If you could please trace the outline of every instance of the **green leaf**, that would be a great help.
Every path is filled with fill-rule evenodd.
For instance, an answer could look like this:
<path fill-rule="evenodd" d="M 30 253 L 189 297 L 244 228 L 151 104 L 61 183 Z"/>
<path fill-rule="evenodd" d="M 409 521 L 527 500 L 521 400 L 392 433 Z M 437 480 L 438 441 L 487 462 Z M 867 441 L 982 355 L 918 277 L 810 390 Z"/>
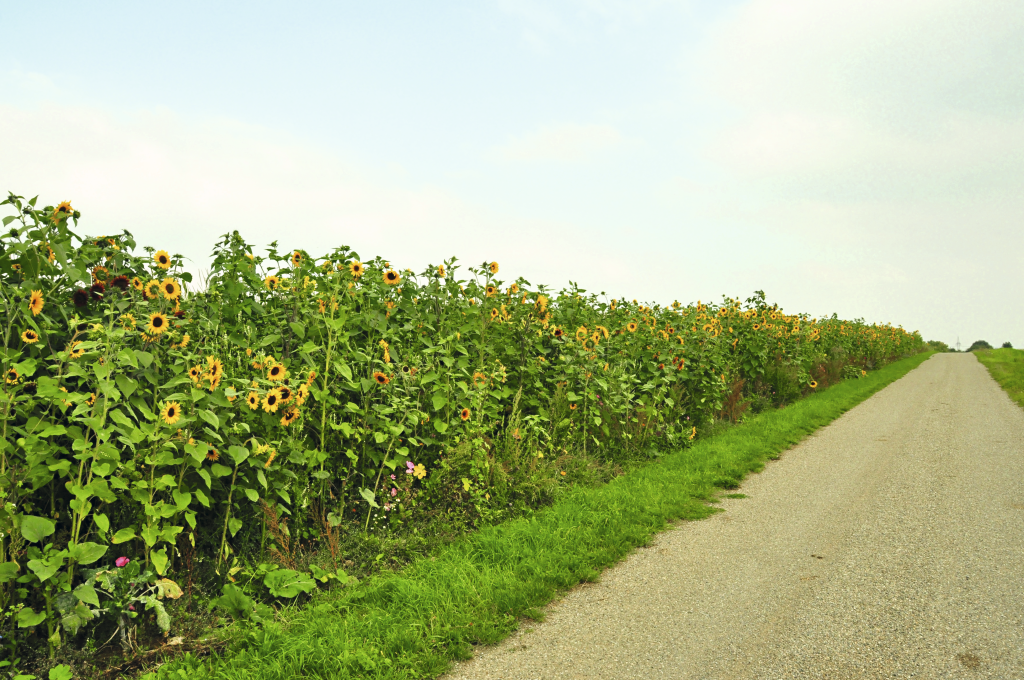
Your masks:
<path fill-rule="evenodd" d="M 183 510 L 187 509 L 191 502 L 193 496 L 188 492 L 181 492 L 177 490 L 173 490 L 172 495 L 178 510 Z"/>
<path fill-rule="evenodd" d="M 228 522 L 228 528 L 231 535 L 233 538 L 243 524 L 242 521 L 236 518 L 231 518 Z"/>
<path fill-rule="evenodd" d="M 44 582 L 54 575 L 60 568 L 63 559 L 58 560 L 29 560 L 27 563 L 28 568 L 32 571 L 41 582 Z"/>
<path fill-rule="evenodd" d="M 21 532 L 23 537 L 30 542 L 40 542 L 54 533 L 55 529 L 55 524 L 50 520 L 42 517 L 22 515 L 21 518 Z"/>
<path fill-rule="evenodd" d="M 97 592 L 93 586 L 86 583 L 84 583 L 75 588 L 73 593 L 78 599 L 94 606 L 98 608 L 100 605 Z"/>
<path fill-rule="evenodd" d="M 315 581 L 307 574 L 288 569 L 280 569 L 270 572 L 264 579 L 264 584 L 274 597 L 293 598 L 298 596 L 300 592 L 309 592 L 317 587 Z"/>
<path fill-rule="evenodd" d="M 448 402 L 447 397 L 443 392 L 437 392 L 433 394 L 431 399 L 434 410 L 439 410 L 445 406 Z"/>
<path fill-rule="evenodd" d="M 251 502 L 258 502 L 259 496 L 257 492 L 252 489 L 247 488 L 244 490 L 246 495 Z"/>
<path fill-rule="evenodd" d="M 297 322 L 290 322 L 289 325 L 291 329 L 300 339 L 305 337 L 305 329 L 303 325 Z"/>
<path fill-rule="evenodd" d="M 101 531 L 101 532 L 105 534 L 109 531 L 109 521 L 108 517 L 104 514 L 97 514 L 93 516 L 94 522 Z"/>
<path fill-rule="evenodd" d="M 233 445 L 228 448 L 228 453 L 236 465 L 239 465 L 247 459 L 250 454 L 249 450 L 244 447 Z"/>
<path fill-rule="evenodd" d="M 134 353 L 139 362 L 144 368 L 148 368 L 152 364 L 153 360 L 153 355 L 147 352 L 139 350 L 134 350 Z"/>
<path fill-rule="evenodd" d="M 364 488 L 359 490 L 360 495 L 364 498 L 371 507 L 375 508 L 379 508 L 379 506 L 376 502 L 374 492 L 368 489 Z"/>
<path fill-rule="evenodd" d="M 220 420 L 212 411 L 206 410 L 199 410 L 198 413 L 202 419 L 208 423 L 215 428 L 219 428 L 220 424 Z"/>
<path fill-rule="evenodd" d="M 122 374 L 118 374 L 115 378 L 116 383 L 126 398 L 130 398 L 130 397 L 138 387 L 138 383 L 130 378 Z"/>
<path fill-rule="evenodd" d="M 210 609 L 219 608 L 224 610 L 234 619 L 247 619 L 255 607 L 252 599 L 245 595 L 241 588 L 233 584 L 229 583 L 224 585 L 222 589 L 223 595 L 210 601 L 209 605 Z"/>
<path fill-rule="evenodd" d="M 150 559 L 158 575 L 162 575 L 165 573 L 168 562 L 168 558 L 166 552 L 166 548 L 161 548 L 160 550 L 150 551 Z"/>
<path fill-rule="evenodd" d="M 25 628 L 32 627 L 41 623 L 45 620 L 46 616 L 45 612 L 36 613 L 30 607 L 25 607 L 19 611 L 17 617 L 19 628 Z"/>
<path fill-rule="evenodd" d="M 48 676 L 48 680 L 73 680 L 73 675 L 70 667 L 66 664 L 61 664 L 50 669 Z"/>
<path fill-rule="evenodd" d="M 109 547 L 89 542 L 82 542 L 84 543 L 71 544 L 68 549 L 71 559 L 82 565 L 88 565 L 94 563 L 104 555 L 107 551 Z"/>
<path fill-rule="evenodd" d="M 448 424 L 439 420 L 434 420 L 433 423 L 434 428 L 438 433 L 443 434 L 448 430 Z"/>
<path fill-rule="evenodd" d="M 19 570 L 19 566 L 17 562 L 5 562 L 0 564 L 0 584 L 15 579 Z"/>
<path fill-rule="evenodd" d="M 352 372 L 349 366 L 345 363 L 339 363 L 337 366 L 337 370 L 348 380 L 352 381 Z"/>
<path fill-rule="evenodd" d="M 157 526 L 150 524 L 142 529 L 142 537 L 148 547 L 154 546 L 159 536 L 159 530 Z"/>
<path fill-rule="evenodd" d="M 272 344 L 276 343 L 280 340 L 280 336 L 276 334 L 272 334 L 264 338 L 260 343 L 259 347 L 265 347 Z"/>
<path fill-rule="evenodd" d="M 117 544 L 121 544 L 136 538 L 136 533 L 134 529 L 130 527 L 128 528 L 124 528 L 116 532 L 112 538 L 110 543 Z"/>

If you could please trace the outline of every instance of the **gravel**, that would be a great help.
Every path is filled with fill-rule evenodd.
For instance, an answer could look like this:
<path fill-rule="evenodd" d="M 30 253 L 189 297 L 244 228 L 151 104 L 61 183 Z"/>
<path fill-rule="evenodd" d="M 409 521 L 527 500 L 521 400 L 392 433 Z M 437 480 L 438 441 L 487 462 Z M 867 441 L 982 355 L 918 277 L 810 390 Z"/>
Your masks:
<path fill-rule="evenodd" d="M 723 512 L 703 521 L 682 523 L 604 574 L 600 582 L 578 587 L 548 608 L 545 623 L 527 622 L 501 645 L 477 649 L 475 658 L 454 668 L 449 680 L 535 678 L 1024 678 L 1024 411 L 1011 402 L 972 354 L 939 354 L 786 453 L 738 489 L 749 498 L 721 500 Z"/>

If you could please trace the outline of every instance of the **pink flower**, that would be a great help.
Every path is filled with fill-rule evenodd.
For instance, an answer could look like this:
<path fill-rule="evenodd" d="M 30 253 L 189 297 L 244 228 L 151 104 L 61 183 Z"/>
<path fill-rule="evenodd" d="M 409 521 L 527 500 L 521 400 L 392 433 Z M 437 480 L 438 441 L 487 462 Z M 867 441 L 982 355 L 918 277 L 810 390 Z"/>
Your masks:
<path fill-rule="evenodd" d="M 407 466 L 406 474 L 412 474 L 415 466 L 413 462 L 408 460 L 406 464 Z"/>
<path fill-rule="evenodd" d="M 390 476 L 391 480 L 395 480 L 396 479 L 396 475 L 395 474 L 391 474 Z"/>
<path fill-rule="evenodd" d="M 397 488 L 392 487 L 391 494 L 392 497 L 396 496 L 398 492 Z"/>
<path fill-rule="evenodd" d="M 116 567 L 121 568 L 126 566 L 130 562 L 129 558 L 123 556 L 116 559 L 115 562 Z"/>

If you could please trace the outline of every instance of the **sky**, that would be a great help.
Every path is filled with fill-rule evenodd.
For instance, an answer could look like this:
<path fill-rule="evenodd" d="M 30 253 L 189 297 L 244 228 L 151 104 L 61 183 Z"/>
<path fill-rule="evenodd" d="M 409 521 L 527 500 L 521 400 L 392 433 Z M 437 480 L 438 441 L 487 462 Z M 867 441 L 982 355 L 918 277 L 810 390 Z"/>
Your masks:
<path fill-rule="evenodd" d="M 659 303 L 742 297 L 760 289 L 787 311 L 889 322 L 951 344 L 979 339 L 1024 347 L 1024 4 L 1016 0 L 545 0 L 321 2 L 0 2 L 0 188 L 53 204 L 68 198 L 83 215 L 79 229 L 92 235 L 131 231 L 140 243 L 184 254 L 195 271 L 207 265 L 217 235 L 236 229 L 259 249 L 272 241 L 317 255 L 345 243 L 366 259 L 379 255 L 414 271 L 455 255 L 464 265 L 496 260 L 508 281 L 520 276 L 558 289 L 571 281 L 592 292 Z"/>

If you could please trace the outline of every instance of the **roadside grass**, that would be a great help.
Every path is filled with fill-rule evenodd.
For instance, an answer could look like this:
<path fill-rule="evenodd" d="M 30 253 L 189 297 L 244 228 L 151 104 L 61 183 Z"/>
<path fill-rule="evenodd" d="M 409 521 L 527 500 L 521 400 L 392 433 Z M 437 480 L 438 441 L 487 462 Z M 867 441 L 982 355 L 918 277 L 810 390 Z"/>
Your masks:
<path fill-rule="evenodd" d="M 978 359 L 985 366 L 996 381 L 1019 406 L 1024 407 L 1024 350 L 1006 348 L 1004 349 L 982 350 L 974 352 Z"/>
<path fill-rule="evenodd" d="M 861 379 L 846 381 L 784 408 L 765 412 L 679 453 L 674 453 L 595 488 L 578 488 L 536 515 L 486 528 L 446 546 L 434 557 L 419 559 L 400 571 L 373 577 L 353 589 L 324 591 L 304 606 L 283 610 L 276 621 L 261 628 L 239 628 L 223 655 L 204 659 L 186 655 L 160 668 L 148 677 L 265 680 L 299 678 L 432 678 L 449 670 L 452 660 L 470 658 L 473 645 L 498 642 L 516 628 L 521 618 L 543 618 L 539 608 L 579 582 L 597 580 L 602 570 L 620 560 L 676 519 L 698 520 L 718 511 L 708 504 L 725 489 L 735 489 L 743 478 L 810 434 L 921 364 L 933 353 L 924 353 L 893 363 Z"/>

